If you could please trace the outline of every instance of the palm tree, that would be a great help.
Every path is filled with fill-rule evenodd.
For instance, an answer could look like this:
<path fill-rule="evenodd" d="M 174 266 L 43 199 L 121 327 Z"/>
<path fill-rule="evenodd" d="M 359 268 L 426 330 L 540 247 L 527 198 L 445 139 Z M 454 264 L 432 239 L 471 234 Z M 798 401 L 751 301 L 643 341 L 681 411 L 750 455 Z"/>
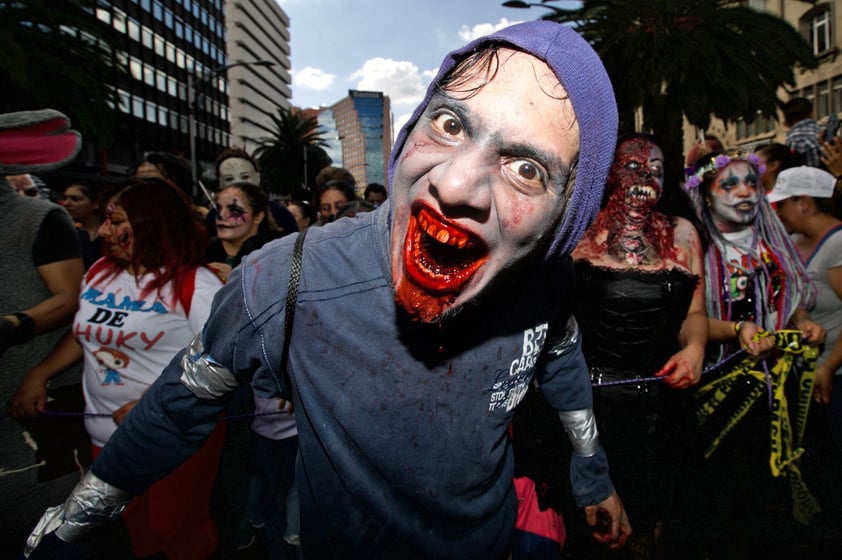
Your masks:
<path fill-rule="evenodd" d="M 312 196 L 308 185 L 321 169 L 331 164 L 332 160 L 324 149 L 328 145 L 321 137 L 316 117 L 304 118 L 299 111 L 279 108 L 277 114 L 270 117 L 273 128 L 273 135 L 260 140 L 260 144 L 255 153 L 259 161 L 264 185 L 269 192 L 291 195 L 294 199 L 311 200 Z"/>
<path fill-rule="evenodd" d="M 114 107 L 117 101 L 114 85 L 123 69 L 115 62 L 113 29 L 92 15 L 97 5 L 97 0 L 67 0 L 60 2 L 48 0 L 28 0 L 23 2 L 15 1 L 0 1 L 0 89 L 0 112 L 48 108 L 53 108 L 64 112 L 83 135 L 102 145 L 109 144 L 114 123 Z"/>
<path fill-rule="evenodd" d="M 621 130 L 633 130 L 635 108 L 642 107 L 645 128 L 656 135 L 671 165 L 673 182 L 682 165 L 682 113 L 690 123 L 702 129 L 708 129 L 712 114 L 726 122 L 742 118 L 751 121 L 759 115 L 774 116 L 782 101 L 776 96 L 780 87 L 794 84 L 793 67 L 816 68 L 817 62 L 808 43 L 789 23 L 771 14 L 759 12 L 733 0 L 583 0 L 579 8 L 567 9 L 546 5 L 551 11 L 541 18 L 573 25 L 600 55 L 613 82 L 621 117 Z M 520 2 L 505 2 L 510 7 L 537 5 Z"/>

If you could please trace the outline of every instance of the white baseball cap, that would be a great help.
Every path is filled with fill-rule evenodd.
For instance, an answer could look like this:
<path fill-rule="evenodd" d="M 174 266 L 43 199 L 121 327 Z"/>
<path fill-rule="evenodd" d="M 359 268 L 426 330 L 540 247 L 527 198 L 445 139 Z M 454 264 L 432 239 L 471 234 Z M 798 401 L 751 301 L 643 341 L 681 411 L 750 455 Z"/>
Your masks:
<path fill-rule="evenodd" d="M 774 203 L 792 197 L 805 195 L 816 198 L 831 198 L 833 194 L 836 178 L 827 171 L 811 166 L 800 166 L 783 170 L 779 173 L 773 189 L 766 195 L 769 202 Z"/>

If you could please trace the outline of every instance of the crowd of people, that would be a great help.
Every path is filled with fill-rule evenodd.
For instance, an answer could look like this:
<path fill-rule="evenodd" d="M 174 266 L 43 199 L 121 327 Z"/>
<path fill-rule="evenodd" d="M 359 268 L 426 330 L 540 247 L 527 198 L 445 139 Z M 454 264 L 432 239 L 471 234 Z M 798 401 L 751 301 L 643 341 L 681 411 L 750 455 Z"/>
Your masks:
<path fill-rule="evenodd" d="M 840 533 L 809 540 L 801 529 L 842 510 L 839 492 L 818 474 L 842 458 L 842 296 L 842 140 L 825 136 L 807 100 L 793 99 L 784 106 L 787 143 L 729 149 L 717 141 L 693 146 L 682 183 L 671 185 L 659 139 L 633 131 L 617 136 L 616 103 L 601 61 L 573 29 L 540 20 L 507 27 L 451 53 L 395 142 L 386 186 L 372 182 L 359 197 L 353 174 L 330 166 L 314 177 L 313 200 L 273 200 L 263 188 L 258 161 L 236 146 L 218 154 L 213 200 L 191 202 L 192 180 L 185 160 L 165 152 L 149 152 L 121 182 L 76 178 L 54 186 L 62 204 L 41 200 L 35 178 L 73 161 L 80 143 L 64 115 L 50 110 L 0 115 L 0 132 L 45 135 L 38 156 L 0 153 L 0 205 L 12 221 L 0 239 L 6 276 L 17 280 L 0 291 L 0 376 L 6 412 L 0 419 L 0 557 L 82 558 L 115 544 L 115 526 L 125 534 L 124 554 L 190 560 L 256 547 L 268 558 L 561 558 L 752 558 L 773 550 L 822 554 L 842 544 Z M 534 547 L 515 535 L 532 531 L 528 522 L 548 513 L 564 522 L 548 547 Z M 535 501 L 512 481 L 525 474 L 534 480 Z"/>

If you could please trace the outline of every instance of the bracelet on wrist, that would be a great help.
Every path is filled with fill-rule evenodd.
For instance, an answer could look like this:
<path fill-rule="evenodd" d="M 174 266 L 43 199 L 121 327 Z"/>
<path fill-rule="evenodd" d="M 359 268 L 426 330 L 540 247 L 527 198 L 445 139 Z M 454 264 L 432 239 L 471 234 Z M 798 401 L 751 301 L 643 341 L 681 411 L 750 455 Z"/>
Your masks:
<path fill-rule="evenodd" d="M 740 331 L 744 323 L 744 321 L 738 321 L 733 324 L 733 331 L 738 337 L 740 332 Z"/>

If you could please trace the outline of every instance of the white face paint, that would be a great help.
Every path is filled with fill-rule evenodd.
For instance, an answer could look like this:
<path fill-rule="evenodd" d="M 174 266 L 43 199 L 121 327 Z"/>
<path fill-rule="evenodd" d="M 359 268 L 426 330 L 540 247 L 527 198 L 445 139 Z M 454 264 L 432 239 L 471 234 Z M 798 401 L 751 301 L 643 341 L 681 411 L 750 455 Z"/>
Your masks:
<path fill-rule="evenodd" d="M 256 185 L 260 185 L 261 177 L 251 162 L 247 159 L 236 157 L 232 157 L 222 161 L 219 166 L 219 182 L 220 188 L 222 188 L 236 182 L 248 182 Z"/>
<path fill-rule="evenodd" d="M 735 160 L 719 171 L 710 189 L 709 197 L 711 216 L 718 230 L 724 233 L 741 231 L 752 225 L 758 212 L 759 194 L 759 178 L 756 171 L 747 161 Z"/>

